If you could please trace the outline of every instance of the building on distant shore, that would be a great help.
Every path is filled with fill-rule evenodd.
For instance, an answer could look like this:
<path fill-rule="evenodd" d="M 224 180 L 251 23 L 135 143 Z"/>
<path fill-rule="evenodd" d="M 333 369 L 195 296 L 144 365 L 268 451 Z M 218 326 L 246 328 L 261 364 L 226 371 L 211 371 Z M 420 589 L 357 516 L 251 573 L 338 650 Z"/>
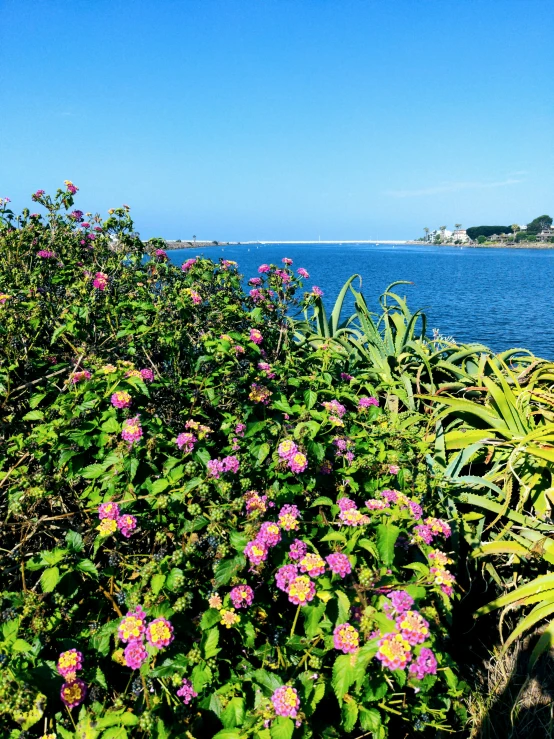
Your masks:
<path fill-rule="evenodd" d="M 543 229 L 537 236 L 537 240 L 543 242 L 551 241 L 554 237 L 554 227 L 549 227 Z"/>
<path fill-rule="evenodd" d="M 465 229 L 459 229 L 453 230 L 451 238 L 454 243 L 458 242 L 465 243 L 469 243 L 470 240 Z"/>

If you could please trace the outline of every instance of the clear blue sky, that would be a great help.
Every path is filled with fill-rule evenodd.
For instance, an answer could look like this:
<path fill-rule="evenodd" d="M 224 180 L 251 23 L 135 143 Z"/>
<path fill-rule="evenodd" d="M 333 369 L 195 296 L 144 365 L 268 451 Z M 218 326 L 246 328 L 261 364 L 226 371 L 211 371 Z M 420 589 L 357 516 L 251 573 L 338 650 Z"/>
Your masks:
<path fill-rule="evenodd" d="M 406 238 L 421 235 L 423 226 L 524 223 L 545 212 L 554 215 L 554 8 L 549 0 L 0 0 L 0 196 L 9 196 L 18 209 L 29 203 L 29 194 L 38 188 L 53 190 L 67 178 L 80 187 L 80 208 L 103 211 L 128 202 L 143 237 L 234 239 L 366 239 Z"/>

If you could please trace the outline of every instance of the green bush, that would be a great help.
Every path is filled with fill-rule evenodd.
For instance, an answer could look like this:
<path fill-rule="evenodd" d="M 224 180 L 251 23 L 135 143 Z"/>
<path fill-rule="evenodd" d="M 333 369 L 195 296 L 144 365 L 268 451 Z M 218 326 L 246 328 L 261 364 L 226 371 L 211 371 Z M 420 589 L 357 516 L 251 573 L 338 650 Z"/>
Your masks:
<path fill-rule="evenodd" d="M 135 235 L 127 206 L 111 211 L 108 220 L 72 209 L 76 187 L 68 182 L 52 199 L 40 190 L 32 198 L 46 209 L 46 218 L 26 211 L 17 219 L 4 200 L 1 207 L 0 266 L 1 395 L 0 504 L 2 517 L 0 658 L 5 676 L 0 686 L 0 725 L 3 736 L 118 738 L 129 736 L 283 739 L 290 737 L 396 736 L 414 729 L 430 736 L 463 720 L 463 685 L 448 654 L 453 579 L 449 555 L 441 550 L 450 536 L 426 463 L 425 418 L 386 413 L 362 371 L 350 376 L 344 354 L 324 342 L 317 348 L 295 344 L 286 317 L 320 299 L 315 291 L 297 296 L 302 284 L 289 265 L 263 265 L 245 293 L 235 262 L 191 258 L 177 269 L 155 242 L 146 248 Z"/>

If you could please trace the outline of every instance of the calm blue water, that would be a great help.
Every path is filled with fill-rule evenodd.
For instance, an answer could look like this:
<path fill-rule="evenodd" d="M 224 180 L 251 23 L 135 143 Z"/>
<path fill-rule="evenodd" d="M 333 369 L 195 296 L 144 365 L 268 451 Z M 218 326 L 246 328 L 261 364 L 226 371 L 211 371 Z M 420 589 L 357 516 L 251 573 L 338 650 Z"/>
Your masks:
<path fill-rule="evenodd" d="M 317 285 L 323 289 L 326 308 L 331 308 L 342 285 L 354 272 L 362 275 L 362 290 L 369 305 L 378 310 L 377 296 L 394 280 L 411 280 L 414 284 L 396 288 L 402 296 L 407 296 L 410 309 L 424 308 L 428 318 L 428 329 L 437 327 L 443 335 L 452 336 L 459 342 L 481 342 L 497 351 L 515 347 L 528 348 L 539 356 L 554 359 L 554 250 L 477 249 L 450 247 L 431 247 L 399 245 L 286 245 L 212 247 L 202 250 L 177 250 L 168 252 L 172 261 L 178 264 L 198 253 L 217 261 L 220 256 L 237 261 L 241 272 L 246 278 L 257 276 L 257 268 L 262 262 L 280 264 L 284 256 L 294 259 L 294 268 L 305 267 L 311 275 L 305 286 Z M 354 304 L 352 299 L 345 307 L 345 315 L 350 315 Z"/>

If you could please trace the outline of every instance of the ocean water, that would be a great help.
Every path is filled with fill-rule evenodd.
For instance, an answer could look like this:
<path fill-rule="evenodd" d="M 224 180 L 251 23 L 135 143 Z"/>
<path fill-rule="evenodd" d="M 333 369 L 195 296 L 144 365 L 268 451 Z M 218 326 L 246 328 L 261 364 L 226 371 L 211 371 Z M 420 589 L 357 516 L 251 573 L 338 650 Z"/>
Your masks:
<path fill-rule="evenodd" d="M 414 284 L 398 286 L 395 291 L 407 298 L 409 308 L 413 311 L 423 307 L 428 317 L 428 333 L 433 327 L 460 342 L 480 342 L 497 351 L 515 347 L 527 348 L 538 356 L 554 360 L 554 250 L 481 249 L 408 245 L 273 244 L 269 245 L 244 245 L 168 251 L 169 258 L 177 265 L 198 253 L 215 261 L 221 257 L 237 261 L 241 272 L 246 279 L 257 275 L 257 267 L 263 263 L 281 264 L 283 256 L 294 259 L 293 268 L 304 267 L 311 275 L 305 283 L 307 290 L 316 285 L 323 289 L 326 309 L 330 310 L 342 285 L 354 273 L 362 277 L 362 291 L 370 307 L 378 311 L 378 297 L 389 284 L 396 280 L 409 280 Z M 353 312 L 353 298 L 345 302 L 343 317 Z"/>

